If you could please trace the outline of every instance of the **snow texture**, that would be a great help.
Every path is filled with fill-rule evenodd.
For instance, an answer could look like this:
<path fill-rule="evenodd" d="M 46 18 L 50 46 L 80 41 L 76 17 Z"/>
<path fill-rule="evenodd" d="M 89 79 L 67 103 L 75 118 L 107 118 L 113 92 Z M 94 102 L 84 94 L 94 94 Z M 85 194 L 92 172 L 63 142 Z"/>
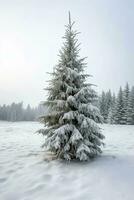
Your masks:
<path fill-rule="evenodd" d="M 8 122 L 0 122 L 0 200 L 78 200 L 134 200 L 134 194 L 133 190 L 134 182 L 134 126 L 120 125 L 101 125 L 102 129 L 102 132 L 106 137 L 105 141 L 106 145 L 103 150 L 103 154 L 100 157 L 89 162 L 67 162 L 58 160 L 54 161 L 44 161 L 44 153 L 40 147 L 44 141 L 44 137 L 33 133 L 42 126 L 35 122 L 18 122 L 14 123 Z M 75 130 L 76 137 L 79 137 L 79 133 Z"/>

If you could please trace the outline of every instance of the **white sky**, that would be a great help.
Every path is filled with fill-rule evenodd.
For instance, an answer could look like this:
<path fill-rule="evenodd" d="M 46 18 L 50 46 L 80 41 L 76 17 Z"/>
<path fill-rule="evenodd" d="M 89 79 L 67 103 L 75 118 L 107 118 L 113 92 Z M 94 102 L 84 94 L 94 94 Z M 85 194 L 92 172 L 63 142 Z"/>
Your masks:
<path fill-rule="evenodd" d="M 88 56 L 87 62 L 88 62 L 87 72 L 93 75 L 91 82 L 98 85 L 97 91 L 110 89 L 116 92 L 120 85 L 124 85 L 128 81 L 130 85 L 134 85 L 134 68 L 133 64 L 134 54 L 134 0 L 59 0 L 0 0 L 0 81 L 0 104 L 8 104 L 14 101 L 17 102 L 22 101 L 36 106 L 40 101 L 45 99 L 45 92 L 43 89 L 47 85 L 48 76 L 45 72 L 52 71 L 54 65 L 57 64 L 58 58 L 57 54 L 63 42 L 62 37 L 64 34 L 65 29 L 64 25 L 68 23 L 68 11 L 71 10 L 72 19 L 76 21 L 75 28 L 80 31 L 79 42 L 81 42 L 81 56 Z"/>

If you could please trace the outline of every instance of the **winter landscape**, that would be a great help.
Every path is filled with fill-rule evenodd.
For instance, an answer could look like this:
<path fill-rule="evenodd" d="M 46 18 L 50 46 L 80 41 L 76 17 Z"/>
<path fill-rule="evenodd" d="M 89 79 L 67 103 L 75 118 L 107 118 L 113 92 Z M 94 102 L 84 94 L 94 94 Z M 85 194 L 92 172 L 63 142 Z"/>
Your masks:
<path fill-rule="evenodd" d="M 42 127 L 42 125 L 36 122 L 0 122 L 0 200 L 31 200 L 35 199 L 42 200 L 46 199 L 51 200 L 91 200 L 133 200 L 134 171 L 133 173 L 134 165 L 134 126 L 120 125 L 101 125 L 102 131 L 106 137 L 105 141 L 106 145 L 103 149 L 103 153 L 100 157 L 95 159 L 88 163 L 70 162 L 69 163 L 61 160 L 48 161 L 44 161 L 44 155 L 43 151 L 40 147 L 45 139 L 41 135 L 33 134 L 36 130 Z"/>
<path fill-rule="evenodd" d="M 1 29 L 0 34 L 0 200 L 122 200 L 134 200 L 134 194 L 134 81 L 133 55 L 134 49 L 133 29 L 134 17 L 134 2 L 130 0 L 126 1 L 86 0 L 73 1 L 69 0 L 47 1 L 48 0 L 20 1 L 0 0 L 0 25 Z"/>

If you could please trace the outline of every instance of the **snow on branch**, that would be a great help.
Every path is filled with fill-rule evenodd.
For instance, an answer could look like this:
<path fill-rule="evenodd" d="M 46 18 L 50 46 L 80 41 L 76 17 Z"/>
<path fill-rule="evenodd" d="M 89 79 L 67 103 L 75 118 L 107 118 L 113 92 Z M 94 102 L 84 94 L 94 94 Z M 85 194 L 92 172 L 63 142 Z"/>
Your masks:
<path fill-rule="evenodd" d="M 71 138 L 70 139 L 71 143 L 75 144 L 76 142 L 84 138 L 82 136 L 78 129 L 74 127 Z"/>

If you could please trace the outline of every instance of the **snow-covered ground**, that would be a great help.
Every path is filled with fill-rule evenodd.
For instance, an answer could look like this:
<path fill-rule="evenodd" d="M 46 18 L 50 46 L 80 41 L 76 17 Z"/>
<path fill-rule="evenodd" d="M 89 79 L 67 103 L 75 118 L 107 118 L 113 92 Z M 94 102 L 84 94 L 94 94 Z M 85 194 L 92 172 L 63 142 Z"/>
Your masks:
<path fill-rule="evenodd" d="M 39 123 L 33 122 L 22 122 L 18 123 L 4 122 L 0 122 L 0 200 L 134 200 L 134 126 L 101 125 L 103 133 L 106 137 L 105 141 L 106 145 L 103 150 L 102 156 L 90 162 L 83 163 L 75 162 L 53 161 L 49 162 L 44 160 L 42 149 L 40 147 L 44 139 L 41 135 L 34 134 L 35 131 L 42 127 Z"/>

